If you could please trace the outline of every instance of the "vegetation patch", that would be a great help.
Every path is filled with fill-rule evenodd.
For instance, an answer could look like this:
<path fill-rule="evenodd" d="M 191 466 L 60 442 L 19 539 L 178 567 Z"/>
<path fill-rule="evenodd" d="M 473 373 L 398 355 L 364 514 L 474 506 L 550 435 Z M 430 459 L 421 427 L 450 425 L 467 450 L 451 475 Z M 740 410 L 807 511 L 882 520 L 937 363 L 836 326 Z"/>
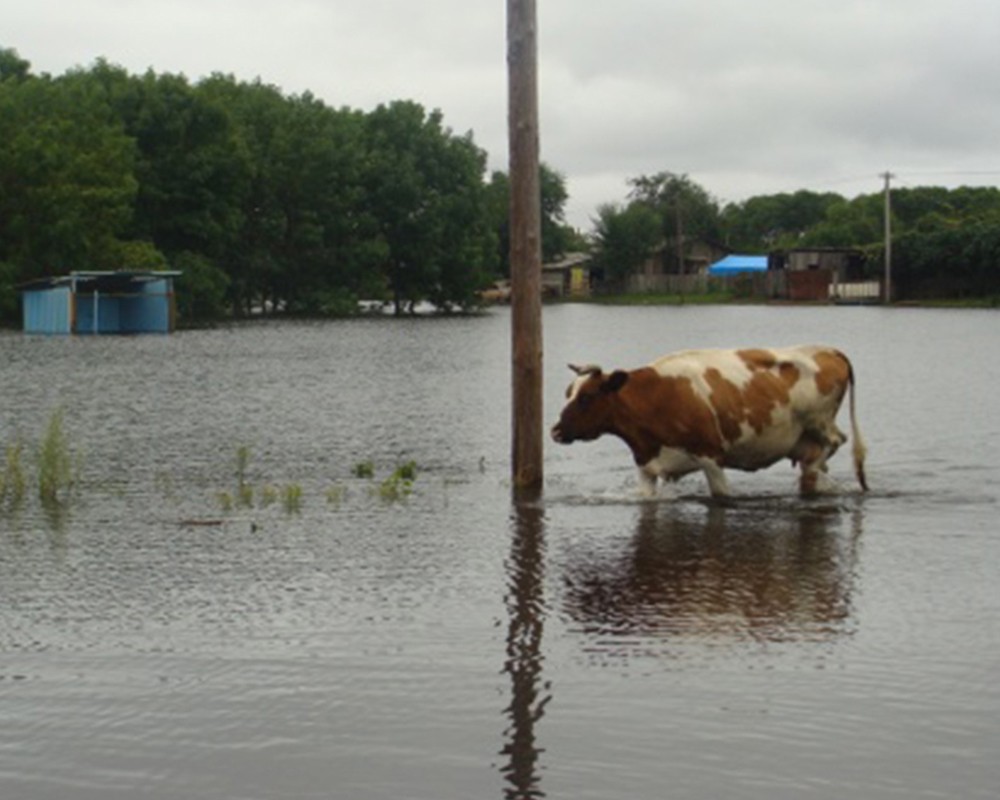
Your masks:
<path fill-rule="evenodd" d="M 223 512 L 230 513 L 242 508 L 257 508 L 262 510 L 279 504 L 286 513 L 293 514 L 300 512 L 306 500 L 306 492 L 301 484 L 293 482 L 281 483 L 267 482 L 255 487 L 249 478 L 252 453 L 249 446 L 242 445 L 237 448 L 234 460 L 234 483 L 231 489 L 225 489 L 214 492 L 216 503 Z M 412 495 L 418 472 L 418 465 L 412 460 L 397 464 L 390 473 L 379 479 L 374 461 L 367 459 L 354 463 L 350 470 L 351 477 L 368 483 L 368 496 L 385 503 L 394 503 L 404 500 Z M 349 498 L 348 488 L 341 484 L 333 484 L 323 492 L 327 504 L 339 508 Z"/>
<path fill-rule="evenodd" d="M 394 502 L 407 498 L 412 492 L 417 470 L 415 462 L 410 461 L 397 467 L 391 474 L 378 484 L 376 495 L 386 502 Z"/>
<path fill-rule="evenodd" d="M 352 468 L 352 473 L 355 478 L 364 479 L 370 479 L 374 477 L 375 471 L 375 467 L 373 462 L 369 460 L 356 463 Z"/>
<path fill-rule="evenodd" d="M 43 507 L 49 509 L 68 504 L 79 481 L 79 475 L 82 469 L 82 462 L 78 453 L 74 451 L 64 427 L 64 414 L 61 408 L 51 413 L 44 432 L 35 449 L 33 464 L 26 464 L 25 451 L 31 449 L 20 439 L 1 448 L 2 456 L 0 463 L 0 511 L 13 509 L 21 506 L 26 498 L 29 486 L 33 484 L 37 487 L 37 496 Z M 34 475 L 30 471 L 30 466 L 34 466 Z"/>
<path fill-rule="evenodd" d="M 282 489 L 281 495 L 283 508 L 287 514 L 297 513 L 301 510 L 303 490 L 301 486 L 297 484 L 287 484 Z"/>
<path fill-rule="evenodd" d="M 20 505 L 25 497 L 26 481 L 22 461 L 23 444 L 19 441 L 5 448 L 4 462 L 0 471 L 0 508 Z"/>

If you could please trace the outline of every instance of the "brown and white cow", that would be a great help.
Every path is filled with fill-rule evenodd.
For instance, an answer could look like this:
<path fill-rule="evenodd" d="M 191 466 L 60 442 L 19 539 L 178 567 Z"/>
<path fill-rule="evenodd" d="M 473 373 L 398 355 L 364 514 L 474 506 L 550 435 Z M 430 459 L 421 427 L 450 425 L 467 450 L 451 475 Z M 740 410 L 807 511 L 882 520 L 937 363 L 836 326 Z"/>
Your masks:
<path fill-rule="evenodd" d="M 550 435 L 557 442 L 591 441 L 607 433 L 620 437 L 629 447 L 639 470 L 641 488 L 646 495 L 655 492 L 657 478 L 673 481 L 693 471 L 703 470 L 713 496 L 730 494 L 724 468 L 753 471 L 765 468 L 786 457 L 801 467 L 800 490 L 803 495 L 829 490 L 833 483 L 826 477 L 827 461 L 848 438 L 836 427 L 836 415 L 848 389 L 855 473 L 862 489 L 867 489 L 864 469 L 865 447 L 855 417 L 853 368 L 845 355 L 832 347 L 800 346 L 779 349 L 693 350 L 666 355 L 646 366 L 629 371 L 617 370 L 607 374 L 599 366 L 571 367 L 578 375 L 567 391 L 568 401 Z"/>

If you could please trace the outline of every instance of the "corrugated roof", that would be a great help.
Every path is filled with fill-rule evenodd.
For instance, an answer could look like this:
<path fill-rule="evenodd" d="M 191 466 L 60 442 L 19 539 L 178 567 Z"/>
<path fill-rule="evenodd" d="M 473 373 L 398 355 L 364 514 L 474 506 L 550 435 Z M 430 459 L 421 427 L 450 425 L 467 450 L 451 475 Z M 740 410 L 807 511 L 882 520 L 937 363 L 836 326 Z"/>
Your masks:
<path fill-rule="evenodd" d="M 182 273 L 178 271 L 165 270 L 157 271 L 123 271 L 74 271 L 66 275 L 45 277 L 26 282 L 16 287 L 20 291 L 35 291 L 64 286 L 79 286 L 83 284 L 89 289 L 94 287 L 115 286 L 132 283 L 141 283 L 168 278 L 179 277 Z"/>

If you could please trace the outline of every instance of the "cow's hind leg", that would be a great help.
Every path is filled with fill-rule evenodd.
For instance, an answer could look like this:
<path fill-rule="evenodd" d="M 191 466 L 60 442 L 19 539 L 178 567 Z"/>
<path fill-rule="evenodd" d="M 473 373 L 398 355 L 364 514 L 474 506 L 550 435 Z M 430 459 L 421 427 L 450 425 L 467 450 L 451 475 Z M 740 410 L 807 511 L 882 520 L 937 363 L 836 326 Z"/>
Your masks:
<path fill-rule="evenodd" d="M 827 461 L 836 451 L 845 438 L 838 430 L 832 438 L 813 431 L 804 433 L 794 449 L 793 459 L 800 465 L 800 494 L 807 496 L 837 491 L 837 484 L 826 475 L 828 468 Z"/>

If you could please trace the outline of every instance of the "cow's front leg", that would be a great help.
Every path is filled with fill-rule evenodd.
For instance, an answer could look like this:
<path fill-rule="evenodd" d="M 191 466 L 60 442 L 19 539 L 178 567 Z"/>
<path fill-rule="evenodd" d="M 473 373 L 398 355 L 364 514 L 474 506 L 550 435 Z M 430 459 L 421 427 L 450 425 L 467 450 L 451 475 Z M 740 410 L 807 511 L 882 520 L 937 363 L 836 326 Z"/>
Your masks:
<path fill-rule="evenodd" d="M 699 463 L 702 470 L 706 476 L 711 494 L 715 497 L 729 497 L 731 493 L 727 477 L 721 466 L 713 460 L 709 459 L 701 459 Z"/>

